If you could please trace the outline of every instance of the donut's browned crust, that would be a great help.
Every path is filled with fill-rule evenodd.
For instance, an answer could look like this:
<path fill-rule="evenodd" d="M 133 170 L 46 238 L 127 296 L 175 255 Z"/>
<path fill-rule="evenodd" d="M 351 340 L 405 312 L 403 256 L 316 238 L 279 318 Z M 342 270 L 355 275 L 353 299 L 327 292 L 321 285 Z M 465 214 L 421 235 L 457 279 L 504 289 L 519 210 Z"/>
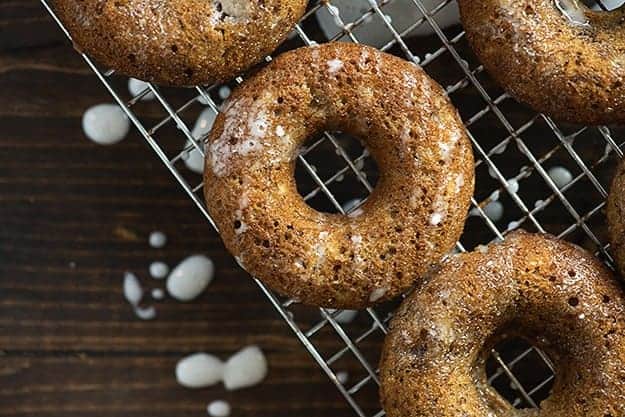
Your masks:
<path fill-rule="evenodd" d="M 516 232 L 503 242 L 472 253 L 450 257 L 427 283 L 405 301 L 393 320 L 383 351 L 381 366 L 381 393 L 384 407 L 389 417 L 443 417 L 452 416 L 497 417 L 529 416 L 540 417 L 625 417 L 625 298 L 622 290 L 609 270 L 591 255 L 580 248 L 550 236 Z M 555 364 L 556 376 L 551 396 L 540 404 L 540 410 L 516 410 L 489 386 L 486 379 L 484 362 L 491 348 L 504 334 L 522 337 L 545 351 Z"/>
<path fill-rule="evenodd" d="M 488 71 L 512 96 L 534 108 L 559 120 L 587 124 L 625 123 L 625 6 L 613 12 L 593 12 L 577 0 L 459 0 L 462 19 L 470 44 Z"/>
<path fill-rule="evenodd" d="M 611 185 L 607 200 L 606 207 L 608 226 L 608 234 L 610 242 L 610 249 L 615 261 L 617 269 L 623 276 L 625 273 L 625 161 L 621 161 L 618 165 Z"/>
<path fill-rule="evenodd" d="M 415 65 L 368 47 L 344 43 L 335 43 L 296 50 L 282 55 L 235 91 L 216 121 L 207 146 L 204 187 L 207 206 L 219 229 L 226 246 L 241 262 L 247 270 L 281 293 L 294 297 L 305 303 L 338 308 L 358 308 L 389 299 L 406 290 L 453 247 L 462 230 L 474 184 L 473 159 L 470 143 L 457 112 L 440 87 Z M 360 210 L 350 216 L 320 213 L 309 207 L 297 192 L 294 177 L 294 168 L 298 150 L 308 138 L 324 130 L 347 132 L 361 139 L 377 162 L 381 174 L 377 186 Z"/>
<path fill-rule="evenodd" d="M 306 0 L 86 0 L 54 0 L 54 9 L 70 32 L 77 47 L 104 65 L 128 76 L 165 85 L 188 86 L 227 80 L 248 68 L 270 53 L 283 41 L 305 10 Z"/>

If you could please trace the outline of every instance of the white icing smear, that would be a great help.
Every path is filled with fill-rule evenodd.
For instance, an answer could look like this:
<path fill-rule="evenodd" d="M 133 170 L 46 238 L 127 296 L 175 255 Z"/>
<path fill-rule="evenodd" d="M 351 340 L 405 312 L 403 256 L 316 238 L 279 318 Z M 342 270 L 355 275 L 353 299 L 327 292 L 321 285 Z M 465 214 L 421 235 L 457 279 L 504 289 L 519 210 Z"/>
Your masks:
<path fill-rule="evenodd" d="M 251 136 L 256 139 L 260 139 L 264 137 L 267 131 L 269 123 L 268 122 L 268 117 L 266 112 L 262 111 L 255 115 L 251 114 L 248 120 L 248 125 Z"/>
<path fill-rule="evenodd" d="M 249 18 L 251 10 L 251 2 L 248 0 L 212 0 L 213 6 L 213 11 L 210 17 L 210 22 L 213 26 L 224 20 L 233 21 L 243 20 Z"/>
<path fill-rule="evenodd" d="M 238 156 L 245 157 L 261 150 L 264 146 L 264 139 L 270 130 L 271 124 L 268 116 L 263 107 L 263 97 L 251 104 L 251 99 L 244 97 L 232 102 L 226 107 L 224 115 L 224 128 L 220 137 L 208 146 L 209 161 L 212 171 L 216 176 L 221 177 L 228 174 L 230 165 L 233 159 Z"/>
<path fill-rule="evenodd" d="M 361 235 L 355 235 L 351 237 L 351 242 L 355 245 L 359 245 L 361 244 L 363 240 Z"/>
<path fill-rule="evenodd" d="M 350 213 L 346 215 L 351 218 L 355 218 L 361 216 L 364 212 L 364 210 L 360 207 L 356 209 L 350 212 Z"/>
<path fill-rule="evenodd" d="M 439 147 L 441 158 L 446 162 L 450 160 L 452 153 L 462 136 L 462 132 L 458 129 L 453 129 L 450 133 L 446 141 L 442 140 L 439 143 Z"/>
<path fill-rule="evenodd" d="M 435 199 L 432 206 L 433 212 L 429 219 L 429 223 L 434 226 L 438 226 L 445 219 L 448 210 L 448 206 L 446 198 L 446 194 L 452 190 L 448 190 L 448 183 L 452 178 L 446 178 L 440 185 Z M 440 153 L 440 157 L 445 163 L 449 163 L 456 148 L 462 137 L 462 130 L 456 127 L 450 127 L 447 139 L 439 141 L 438 145 Z M 464 177 L 460 173 L 454 180 L 455 188 L 455 192 L 459 192 L 464 183 Z M 441 129 L 445 129 L 445 125 L 441 123 Z M 452 196 L 447 197 L 452 199 Z"/>
<path fill-rule="evenodd" d="M 430 224 L 434 226 L 435 226 L 439 225 L 442 221 L 444 217 L 443 213 L 439 212 L 435 212 L 431 215 L 430 220 Z"/>
<path fill-rule="evenodd" d="M 589 21 L 585 13 L 584 6 L 580 4 L 579 0 L 554 0 L 557 7 L 562 13 L 573 25 L 582 26 L 589 26 Z"/>
<path fill-rule="evenodd" d="M 248 0 L 219 0 L 223 12 L 229 16 L 234 17 L 246 17 L 250 12 L 252 2 Z"/>
<path fill-rule="evenodd" d="M 329 73 L 332 75 L 336 74 L 339 70 L 343 68 L 344 65 L 342 61 L 338 59 L 328 60 L 327 62 Z"/>
<path fill-rule="evenodd" d="M 325 240 L 328 236 L 328 232 L 322 231 L 324 232 L 320 232 L 318 237 L 319 241 L 315 246 L 314 250 L 317 257 L 317 265 L 318 265 L 325 259 L 325 255 L 326 245 Z"/>
<path fill-rule="evenodd" d="M 457 194 L 460 190 L 461 190 L 465 183 L 464 175 L 461 173 L 457 175 L 455 181 L 455 190 Z"/>
<path fill-rule="evenodd" d="M 389 289 L 386 287 L 381 287 L 379 288 L 374 289 L 370 295 L 369 299 L 371 302 L 375 302 L 383 298 Z"/>

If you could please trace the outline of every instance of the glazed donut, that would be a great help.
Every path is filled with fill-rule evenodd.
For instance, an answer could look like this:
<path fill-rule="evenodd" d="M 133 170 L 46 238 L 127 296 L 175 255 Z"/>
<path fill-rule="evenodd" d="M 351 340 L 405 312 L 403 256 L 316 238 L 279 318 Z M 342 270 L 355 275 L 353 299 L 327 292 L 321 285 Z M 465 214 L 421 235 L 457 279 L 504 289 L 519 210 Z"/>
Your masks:
<path fill-rule="evenodd" d="M 369 47 L 345 43 L 333 43 L 291 51 L 282 55 L 239 88 L 230 98 L 211 131 L 207 145 L 204 189 L 207 206 L 228 249 L 238 258 L 245 269 L 279 292 L 309 304 L 338 308 L 359 308 L 389 299 L 406 290 L 435 263 L 454 246 L 462 230 L 474 184 L 473 159 L 470 142 L 457 113 L 442 89 L 417 66 Z M 377 162 L 380 172 L 378 184 L 361 208 L 349 216 L 318 212 L 307 205 L 297 191 L 294 176 L 294 168 L 299 149 L 307 139 L 325 130 L 342 131 L 361 139 Z"/>
<path fill-rule="evenodd" d="M 579 0 L 458 0 L 465 30 L 471 46 L 492 77 L 515 98 L 556 119 L 569 122 L 588 124 L 608 124 L 625 122 L 625 7 L 609 12 L 592 11 Z"/>
<path fill-rule="evenodd" d="M 188 86 L 228 80 L 257 62 L 270 53 L 283 41 L 304 12 L 307 0 L 161 0 L 156 2 L 152 0 L 54 0 L 54 9 L 71 34 L 76 47 L 106 66 L 128 76 L 165 85 Z"/>
<path fill-rule="evenodd" d="M 625 415 L 625 300 L 622 290 L 608 269 L 583 249 L 550 236 L 515 232 L 502 243 L 484 247 L 480 251 L 449 257 L 431 280 L 408 298 L 393 319 L 383 350 L 380 372 L 382 402 L 389 417 L 473 416 L 478 417 L 544 416 L 555 417 L 616 417 Z M 557 372 L 551 396 L 540 404 L 540 410 L 525 412 L 516 410 L 487 383 L 485 361 L 494 345 L 510 336 L 517 336 L 544 350 L 554 363 Z"/>
<path fill-rule="evenodd" d="M 618 165 L 611 184 L 606 204 L 606 209 L 608 228 L 608 235 L 610 243 L 610 250 L 613 256 L 617 268 L 621 275 L 625 275 L 625 161 L 621 160 Z"/>

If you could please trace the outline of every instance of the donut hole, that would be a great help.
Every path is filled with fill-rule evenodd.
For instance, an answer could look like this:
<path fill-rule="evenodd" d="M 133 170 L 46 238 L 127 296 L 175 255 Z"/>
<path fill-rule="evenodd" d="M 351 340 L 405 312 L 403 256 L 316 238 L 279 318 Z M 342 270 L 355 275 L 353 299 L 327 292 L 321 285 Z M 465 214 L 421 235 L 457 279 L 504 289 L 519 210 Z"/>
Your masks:
<path fill-rule="evenodd" d="M 377 163 L 358 138 L 343 132 L 331 132 L 329 137 L 324 133 L 317 134 L 309 138 L 302 147 L 301 154 L 306 163 L 297 158 L 295 169 L 295 180 L 298 192 L 309 206 L 317 211 L 324 213 L 336 214 L 341 212 L 337 203 L 348 216 L 357 216 L 361 212 L 360 208 L 370 193 L 368 188 L 374 189 L 379 179 L 379 169 Z M 335 199 L 336 204 L 320 185 L 318 181 L 322 181 L 327 190 Z"/>
<path fill-rule="evenodd" d="M 534 404 L 538 405 L 550 396 L 555 380 L 555 376 L 548 363 L 544 358 L 553 363 L 545 353 L 541 353 L 525 338 L 514 336 L 504 338 L 495 344 L 492 352 L 486 361 L 486 375 L 489 383 L 499 395 L 517 409 L 525 409 L 534 408 Z"/>

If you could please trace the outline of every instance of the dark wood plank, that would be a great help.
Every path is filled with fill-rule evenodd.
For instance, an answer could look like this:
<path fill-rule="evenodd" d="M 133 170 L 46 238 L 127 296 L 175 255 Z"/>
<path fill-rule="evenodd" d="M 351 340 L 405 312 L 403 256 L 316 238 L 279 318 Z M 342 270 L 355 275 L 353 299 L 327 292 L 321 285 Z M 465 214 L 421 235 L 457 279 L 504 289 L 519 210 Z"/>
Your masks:
<path fill-rule="evenodd" d="M 98 147 L 83 138 L 79 120 L 87 106 L 112 100 L 61 35 L 37 0 L 13 0 L 0 3 L 0 226 L 0 416 L 194 416 L 205 414 L 204 407 L 212 399 L 223 398 L 233 403 L 235 416 L 269 415 L 352 416 L 352 411 L 272 308 L 255 284 L 237 268 L 218 238 L 136 133 L 114 147 Z M 172 265 L 190 253 L 203 252 L 213 258 L 217 266 L 216 280 L 199 300 L 185 305 L 169 300 L 157 304 L 158 319 L 149 323 L 137 320 L 121 295 L 123 271 L 135 271 L 147 286 L 163 285 L 148 278 L 147 267 L 152 260 L 161 259 Z M 178 357 L 202 349 L 225 357 L 245 344 L 256 343 L 267 352 L 271 370 L 266 384 L 232 394 L 219 387 L 191 392 L 177 386 L 172 373 Z M 162 250 L 151 249 L 145 241 L 153 228 L 166 231 L 170 243 Z M 342 346 L 334 332 L 322 332 L 316 341 L 328 355 Z M 162 115 L 157 107 L 146 104 L 141 113 L 156 122 Z M 357 374 L 353 359 L 345 368 Z M 372 394 L 367 402 L 374 407 L 378 398 Z"/>

